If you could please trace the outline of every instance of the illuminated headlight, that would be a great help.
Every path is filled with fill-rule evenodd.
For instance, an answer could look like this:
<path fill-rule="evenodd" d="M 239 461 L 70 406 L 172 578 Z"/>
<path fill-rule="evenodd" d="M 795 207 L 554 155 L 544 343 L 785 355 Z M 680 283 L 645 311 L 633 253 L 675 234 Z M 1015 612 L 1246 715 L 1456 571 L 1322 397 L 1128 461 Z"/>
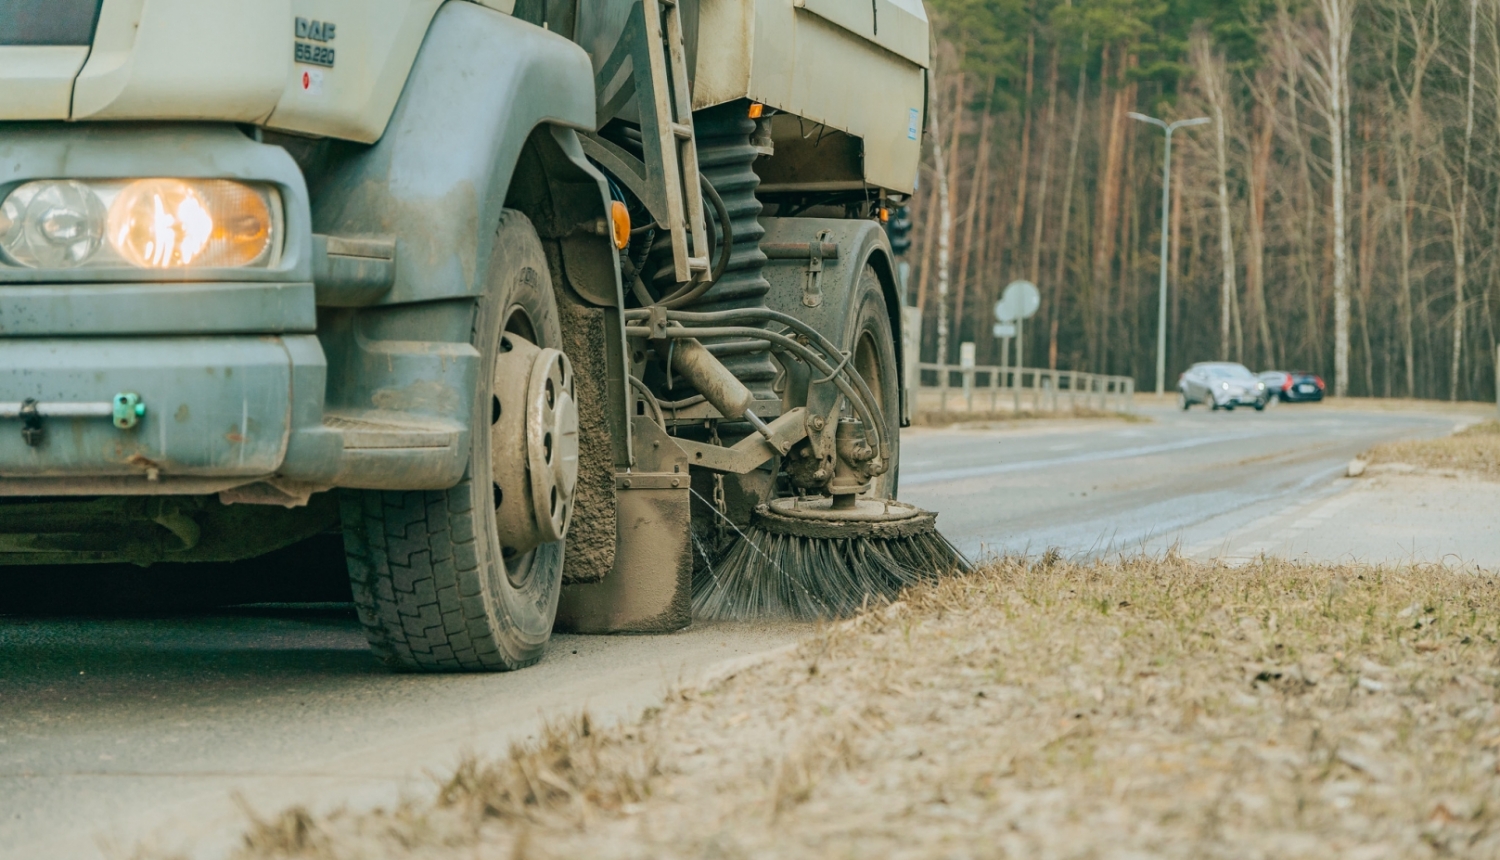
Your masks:
<path fill-rule="evenodd" d="M 29 182 L 13 189 L 0 205 L 0 251 L 9 262 L 32 268 L 60 269 L 84 267 L 193 268 L 267 267 L 274 264 L 281 241 L 280 197 L 270 187 L 225 180 L 152 179 L 99 181 L 47 180 Z"/>

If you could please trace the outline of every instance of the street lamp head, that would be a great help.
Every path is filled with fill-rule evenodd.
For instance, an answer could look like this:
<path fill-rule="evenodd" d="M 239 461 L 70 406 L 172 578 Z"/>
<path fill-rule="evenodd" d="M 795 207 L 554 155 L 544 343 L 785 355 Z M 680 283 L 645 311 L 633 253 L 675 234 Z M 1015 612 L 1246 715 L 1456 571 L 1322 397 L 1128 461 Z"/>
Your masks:
<path fill-rule="evenodd" d="M 1140 113 L 1131 111 L 1127 115 L 1128 117 L 1134 120 L 1146 122 L 1160 125 L 1164 125 L 1163 121 Z"/>
<path fill-rule="evenodd" d="M 1173 124 L 1180 127 L 1196 126 L 1210 123 L 1211 119 L 1207 117 L 1200 117 L 1191 119 L 1179 121 Z"/>

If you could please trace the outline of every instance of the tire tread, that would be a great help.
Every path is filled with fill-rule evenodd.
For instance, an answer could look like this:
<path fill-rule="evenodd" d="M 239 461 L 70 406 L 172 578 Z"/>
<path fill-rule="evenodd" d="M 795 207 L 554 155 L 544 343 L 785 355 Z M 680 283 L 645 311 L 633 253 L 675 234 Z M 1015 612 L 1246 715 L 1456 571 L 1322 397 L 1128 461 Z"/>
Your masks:
<path fill-rule="evenodd" d="M 356 610 L 373 652 L 388 667 L 410 671 L 488 671 L 524 668 L 538 659 L 507 660 L 493 639 L 483 598 L 468 479 L 447 491 L 344 491 L 342 503 L 347 558 Z"/>

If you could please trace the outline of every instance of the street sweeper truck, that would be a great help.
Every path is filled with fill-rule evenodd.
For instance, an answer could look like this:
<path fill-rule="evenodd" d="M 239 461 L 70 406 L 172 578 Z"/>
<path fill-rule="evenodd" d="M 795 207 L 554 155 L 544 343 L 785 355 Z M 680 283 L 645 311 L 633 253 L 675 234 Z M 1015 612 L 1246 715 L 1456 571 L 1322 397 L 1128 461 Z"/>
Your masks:
<path fill-rule="evenodd" d="M 920 0 L 0 0 L 0 565 L 0 576 L 44 577 L 50 564 L 218 563 L 258 557 L 340 529 L 354 598 L 374 652 L 390 666 L 414 670 L 510 670 L 538 661 L 554 628 L 588 632 L 666 632 L 699 616 L 842 615 L 963 562 L 934 531 L 934 516 L 896 501 L 900 430 L 909 402 L 901 340 L 904 290 L 882 221 L 914 191 L 928 95 L 929 28 Z"/>

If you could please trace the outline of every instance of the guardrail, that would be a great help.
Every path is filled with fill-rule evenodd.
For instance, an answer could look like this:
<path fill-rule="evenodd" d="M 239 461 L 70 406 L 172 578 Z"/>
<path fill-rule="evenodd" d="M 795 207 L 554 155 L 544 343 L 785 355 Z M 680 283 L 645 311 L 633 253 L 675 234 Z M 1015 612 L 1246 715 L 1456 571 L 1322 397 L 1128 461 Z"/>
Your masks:
<path fill-rule="evenodd" d="M 1048 412 L 1086 410 L 1126 412 L 1133 411 L 1134 378 L 1072 371 L 992 366 L 965 366 L 930 363 L 918 363 L 913 413 L 951 413 Z"/>

